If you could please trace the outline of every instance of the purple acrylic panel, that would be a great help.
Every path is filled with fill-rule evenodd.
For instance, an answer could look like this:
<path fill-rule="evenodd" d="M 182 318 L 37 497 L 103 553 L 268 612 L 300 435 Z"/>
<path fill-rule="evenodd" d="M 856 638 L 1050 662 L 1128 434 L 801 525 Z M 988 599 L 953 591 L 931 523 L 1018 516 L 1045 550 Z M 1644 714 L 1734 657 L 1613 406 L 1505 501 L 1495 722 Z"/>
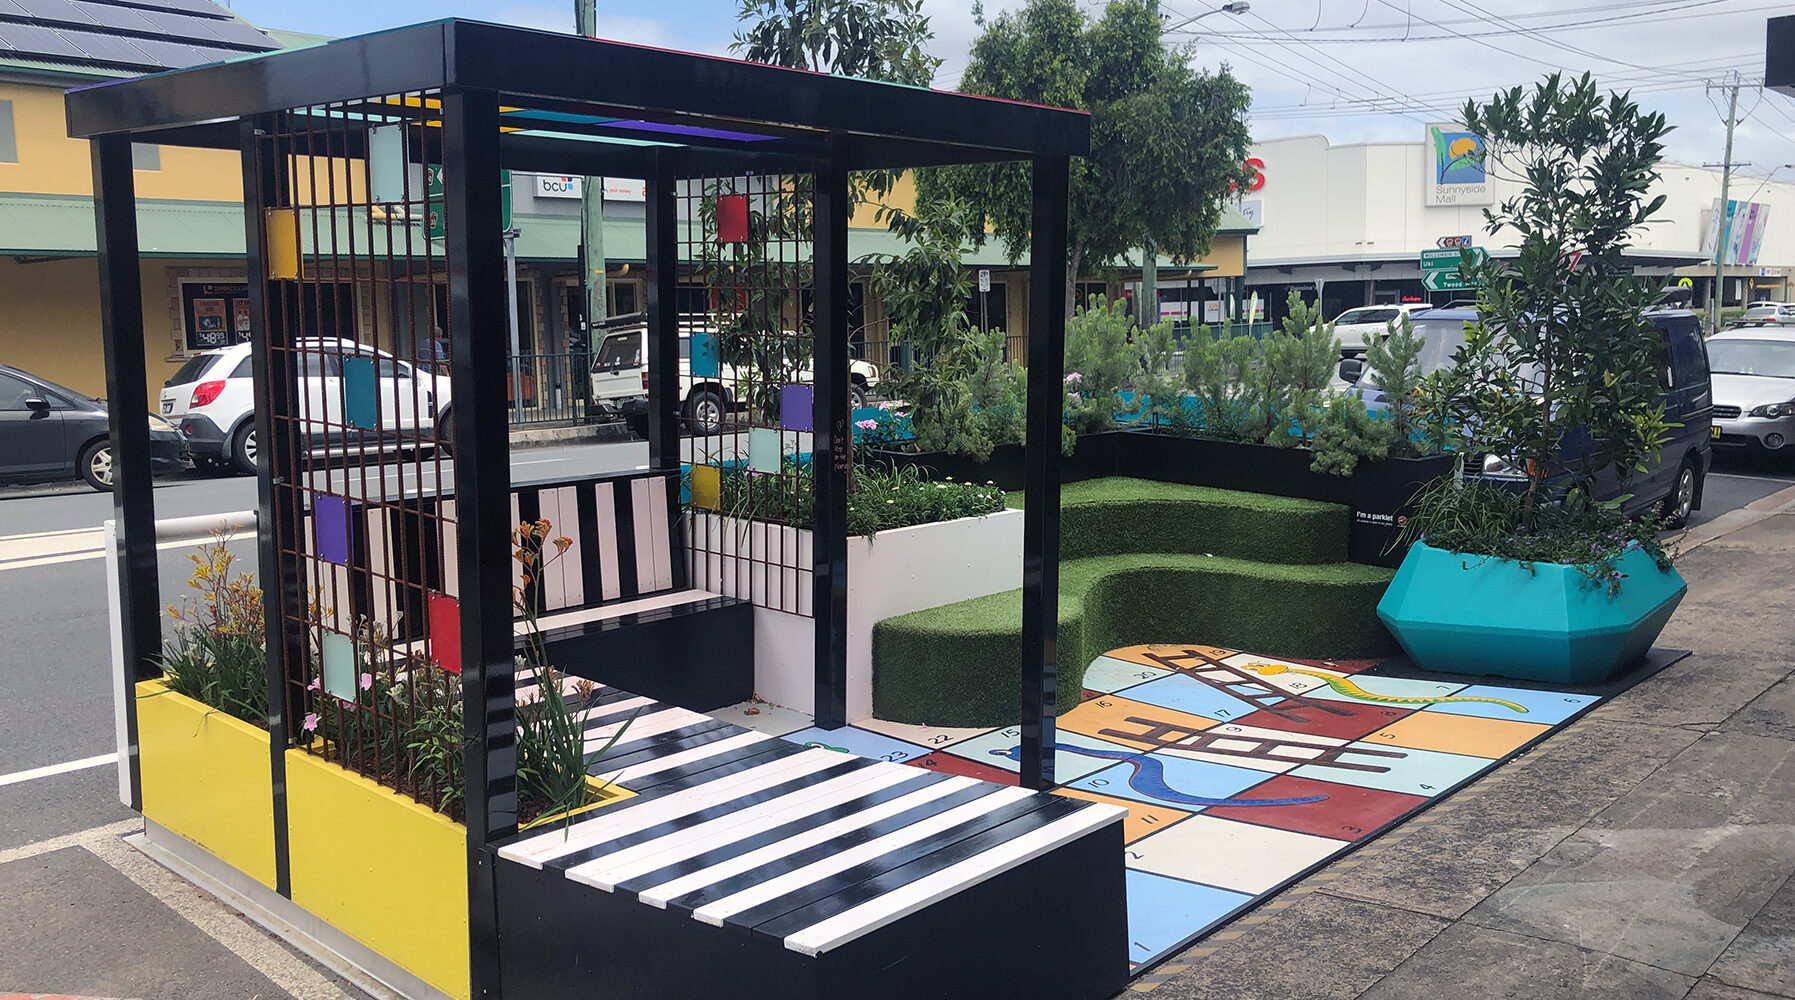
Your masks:
<path fill-rule="evenodd" d="M 349 504 L 345 498 L 324 494 L 315 494 L 313 499 L 316 531 L 316 553 L 319 558 L 344 566 L 350 565 L 351 544 L 352 536 Z"/>
<path fill-rule="evenodd" d="M 780 422 L 784 429 L 794 431 L 812 431 L 814 427 L 813 400 L 813 390 L 811 385 L 790 384 L 780 387 Z"/>

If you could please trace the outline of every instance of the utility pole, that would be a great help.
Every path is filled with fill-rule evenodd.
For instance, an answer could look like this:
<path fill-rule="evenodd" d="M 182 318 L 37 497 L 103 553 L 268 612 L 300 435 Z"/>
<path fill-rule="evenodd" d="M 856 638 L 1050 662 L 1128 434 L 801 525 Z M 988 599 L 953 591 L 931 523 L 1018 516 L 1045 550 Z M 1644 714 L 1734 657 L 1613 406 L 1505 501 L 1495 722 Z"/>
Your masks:
<path fill-rule="evenodd" d="M 581 262 L 582 311 L 585 318 L 585 335 L 586 354 L 596 350 L 596 325 L 608 317 L 607 266 L 604 243 L 603 178 L 583 177 L 582 182 L 581 219 Z M 596 38 L 596 0 L 575 0 L 576 31 L 582 38 Z M 576 385 L 584 386 L 588 384 L 586 371 L 573 372 Z M 579 398 L 585 398 L 586 392 L 582 390 L 577 392 Z"/>
<path fill-rule="evenodd" d="M 1726 135 L 1716 229 L 1718 236 L 1715 252 L 1715 279 L 1712 291 L 1711 326 L 1714 332 L 1720 331 L 1723 300 L 1723 288 L 1727 250 L 1730 239 L 1729 191 L 1731 174 L 1734 165 L 1732 161 L 1734 133 L 1737 122 L 1738 95 L 1741 85 L 1739 75 L 1735 70 L 1729 90 L 1728 111 L 1725 121 Z"/>

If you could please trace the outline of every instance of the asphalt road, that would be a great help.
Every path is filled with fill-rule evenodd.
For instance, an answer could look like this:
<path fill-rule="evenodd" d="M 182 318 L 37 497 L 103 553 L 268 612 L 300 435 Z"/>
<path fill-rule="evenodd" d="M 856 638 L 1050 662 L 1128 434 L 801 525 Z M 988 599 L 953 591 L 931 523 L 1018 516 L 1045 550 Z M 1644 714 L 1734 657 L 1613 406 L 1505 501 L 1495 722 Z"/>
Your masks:
<path fill-rule="evenodd" d="M 31 852 L 27 845 L 127 820 L 133 815 L 118 802 L 116 772 L 109 764 L 44 776 L 30 774 L 37 769 L 89 760 L 115 751 L 105 584 L 98 529 L 111 514 L 111 497 L 79 487 L 0 490 L 0 996 L 9 990 L 101 992 L 83 984 L 112 982 L 100 974 L 121 959 L 103 950 L 75 961 L 76 978 L 24 982 L 18 976 L 62 976 L 54 966 L 43 966 L 18 944 L 54 932 L 57 924 L 21 918 L 20 906 L 64 906 L 77 899 L 86 919 L 105 920 L 109 906 L 149 924 L 147 936 L 190 951 L 187 966 L 144 965 L 158 976 L 123 980 L 109 995 L 231 997 L 292 995 L 316 970 L 301 962 L 271 981 L 262 977 L 268 966 L 295 961 L 286 951 L 246 952 L 224 947 L 217 935 L 193 937 L 191 914 L 184 921 L 162 904 L 138 898 L 118 867 L 94 863 L 104 846 L 10 862 L 8 858 Z M 635 442 L 521 450 L 513 454 L 514 482 L 629 469 L 646 464 L 646 445 Z M 1716 463 L 1696 525 L 1795 484 L 1795 464 L 1722 456 Z M 169 518 L 254 508 L 254 478 L 189 476 L 162 482 L 155 493 L 157 517 Z M 161 552 L 163 602 L 179 593 L 188 577 L 187 548 Z M 202 992 L 163 992 L 160 983 L 176 984 L 202 967 L 215 967 L 212 987 Z M 239 545 L 244 569 L 254 569 L 253 544 Z M 141 889 L 157 876 L 151 871 L 136 881 Z M 360 997 L 345 986 L 333 996 Z"/>

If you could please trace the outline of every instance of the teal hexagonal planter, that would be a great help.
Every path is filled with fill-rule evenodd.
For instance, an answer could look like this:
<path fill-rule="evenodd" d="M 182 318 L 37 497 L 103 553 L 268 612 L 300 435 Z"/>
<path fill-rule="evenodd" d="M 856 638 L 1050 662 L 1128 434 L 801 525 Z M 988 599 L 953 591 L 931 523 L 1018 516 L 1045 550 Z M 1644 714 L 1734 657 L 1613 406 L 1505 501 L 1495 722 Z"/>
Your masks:
<path fill-rule="evenodd" d="M 1616 566 L 1627 576 L 1614 596 L 1569 565 L 1536 563 L 1529 568 L 1510 560 L 1451 553 L 1416 542 L 1410 550 L 1378 606 L 1378 615 L 1417 665 L 1426 670 L 1570 683 L 1601 681 L 1646 654 L 1686 592 L 1686 581 L 1674 570 L 1660 570 L 1651 556 L 1636 549 L 1625 554 Z"/>

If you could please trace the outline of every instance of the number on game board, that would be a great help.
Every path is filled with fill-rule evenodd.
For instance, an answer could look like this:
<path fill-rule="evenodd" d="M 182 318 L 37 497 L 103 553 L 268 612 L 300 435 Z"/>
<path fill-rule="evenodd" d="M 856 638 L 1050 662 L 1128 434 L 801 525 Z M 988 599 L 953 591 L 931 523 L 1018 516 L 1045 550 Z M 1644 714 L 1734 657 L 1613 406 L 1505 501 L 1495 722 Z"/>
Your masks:
<path fill-rule="evenodd" d="M 1110 783 L 1108 779 L 1093 779 L 1090 784 L 1094 787 L 1102 787 L 1106 786 Z"/>
<path fill-rule="evenodd" d="M 1135 851 L 1126 851 L 1125 854 L 1132 860 L 1144 860 L 1144 855 Z"/>
<path fill-rule="evenodd" d="M 1420 784 L 1419 788 L 1423 790 L 1434 790 L 1435 786 L 1428 784 Z"/>
<path fill-rule="evenodd" d="M 1342 825 L 1340 829 L 1343 831 L 1353 834 L 1358 834 L 1363 833 L 1362 828 L 1350 825 Z"/>
<path fill-rule="evenodd" d="M 933 745 L 939 745 L 947 742 L 952 738 L 946 734 L 942 734 L 932 737 L 929 742 Z"/>
<path fill-rule="evenodd" d="M 895 762 L 903 760 L 910 755 L 901 751 L 894 751 L 882 754 L 881 759 L 888 762 Z"/>

